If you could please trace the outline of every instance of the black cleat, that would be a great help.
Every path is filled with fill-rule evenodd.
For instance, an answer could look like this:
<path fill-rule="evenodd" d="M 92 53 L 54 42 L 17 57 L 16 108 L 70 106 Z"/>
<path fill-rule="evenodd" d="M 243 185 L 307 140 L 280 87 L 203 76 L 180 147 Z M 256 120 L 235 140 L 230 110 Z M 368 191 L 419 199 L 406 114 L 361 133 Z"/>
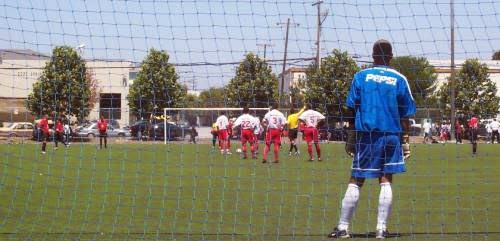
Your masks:
<path fill-rule="evenodd" d="M 267 160 L 263 159 L 265 160 L 262 160 L 262 163 L 267 163 Z"/>
<path fill-rule="evenodd" d="M 326 237 L 331 238 L 339 238 L 343 239 L 346 238 L 350 238 L 350 235 L 348 231 L 346 230 L 339 230 L 337 227 Z"/>

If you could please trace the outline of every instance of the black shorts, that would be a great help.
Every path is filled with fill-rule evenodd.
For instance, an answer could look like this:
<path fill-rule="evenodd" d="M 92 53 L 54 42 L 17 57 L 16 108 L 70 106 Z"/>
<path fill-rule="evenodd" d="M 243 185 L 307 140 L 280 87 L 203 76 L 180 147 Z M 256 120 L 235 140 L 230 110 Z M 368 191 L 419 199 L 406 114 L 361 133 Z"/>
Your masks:
<path fill-rule="evenodd" d="M 296 139 L 298 136 L 298 129 L 289 129 L 288 133 L 288 137 L 291 139 Z"/>
<path fill-rule="evenodd" d="M 105 131 L 99 131 L 99 136 L 102 137 L 107 137 L 107 132 Z"/>

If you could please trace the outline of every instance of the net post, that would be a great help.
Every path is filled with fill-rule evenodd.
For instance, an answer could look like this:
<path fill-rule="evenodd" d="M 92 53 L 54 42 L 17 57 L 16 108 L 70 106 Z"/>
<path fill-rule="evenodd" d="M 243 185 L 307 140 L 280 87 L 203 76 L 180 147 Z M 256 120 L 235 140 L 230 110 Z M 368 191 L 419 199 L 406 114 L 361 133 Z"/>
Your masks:
<path fill-rule="evenodd" d="M 167 115 L 166 114 L 167 108 L 164 108 L 163 118 L 164 126 L 164 144 L 167 144 L 167 140 L 166 137 L 167 139 L 166 128 L 167 130 L 166 126 L 167 124 L 166 117 Z"/>

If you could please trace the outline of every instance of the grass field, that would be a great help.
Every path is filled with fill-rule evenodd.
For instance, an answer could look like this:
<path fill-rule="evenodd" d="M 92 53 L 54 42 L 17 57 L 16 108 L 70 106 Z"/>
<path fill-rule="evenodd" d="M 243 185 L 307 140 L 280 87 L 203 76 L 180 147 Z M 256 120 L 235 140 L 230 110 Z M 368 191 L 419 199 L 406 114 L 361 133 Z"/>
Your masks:
<path fill-rule="evenodd" d="M 109 149 L 99 150 L 92 144 L 75 145 L 54 151 L 50 143 L 47 155 L 40 155 L 40 144 L 18 144 L 14 145 L 0 145 L 1 162 L 0 173 L 0 240 L 246 240 L 327 240 L 325 236 L 338 221 L 340 206 L 350 172 L 350 161 L 344 152 L 342 144 L 322 144 L 323 162 L 307 162 L 304 154 L 300 157 L 289 157 L 282 153 L 280 164 L 263 164 L 258 160 L 244 160 L 235 155 L 225 157 L 213 151 L 210 145 L 112 144 Z M 500 240 L 500 145 L 479 145 L 479 155 L 470 156 L 470 145 L 414 145 L 412 158 L 407 164 L 408 172 L 395 177 L 393 211 L 390 220 L 389 231 L 400 234 L 392 240 Z M 378 183 L 372 179 L 362 188 L 360 204 L 350 229 L 363 241 L 367 232 L 374 231 L 379 190 Z"/>

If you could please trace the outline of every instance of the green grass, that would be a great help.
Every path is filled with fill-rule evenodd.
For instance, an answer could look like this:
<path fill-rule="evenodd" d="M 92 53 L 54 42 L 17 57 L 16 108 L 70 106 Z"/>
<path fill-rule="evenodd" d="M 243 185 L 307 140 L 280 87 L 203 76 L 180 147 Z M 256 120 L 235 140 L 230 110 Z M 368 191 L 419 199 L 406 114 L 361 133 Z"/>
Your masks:
<path fill-rule="evenodd" d="M 110 149 L 100 150 L 89 144 L 76 144 L 67 149 L 52 150 L 51 143 L 47 155 L 40 155 L 40 145 L 30 144 L 0 145 L 0 240 L 264 240 L 326 240 L 325 236 L 338 221 L 340 206 L 350 173 L 350 160 L 344 153 L 342 144 L 322 144 L 323 162 L 307 162 L 304 154 L 299 158 L 282 155 L 280 164 L 263 164 L 258 160 L 242 160 L 236 155 L 224 157 L 212 150 L 210 145 L 112 144 Z M 402 234 L 396 240 L 500 240 L 500 192 L 498 186 L 500 182 L 500 145 L 479 145 L 479 156 L 470 156 L 470 145 L 413 145 L 413 155 L 407 165 L 408 172 L 395 177 L 393 187 L 394 199 L 389 231 Z M 361 191 L 361 198 L 351 228 L 354 233 L 361 234 L 375 230 L 379 189 L 377 181 L 369 179 Z"/>

